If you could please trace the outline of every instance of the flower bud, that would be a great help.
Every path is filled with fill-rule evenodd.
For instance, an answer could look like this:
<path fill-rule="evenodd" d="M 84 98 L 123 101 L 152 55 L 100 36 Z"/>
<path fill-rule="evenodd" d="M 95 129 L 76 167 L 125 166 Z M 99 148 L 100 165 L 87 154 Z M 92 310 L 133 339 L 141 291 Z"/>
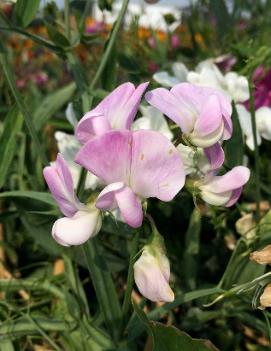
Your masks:
<path fill-rule="evenodd" d="M 52 229 L 52 235 L 55 240 L 60 244 L 64 246 L 79 245 L 83 244 L 90 238 L 95 236 L 100 230 L 102 222 L 101 217 L 100 211 L 94 207 L 84 211 L 78 211 L 71 217 L 64 217 L 56 221 Z"/>
<path fill-rule="evenodd" d="M 260 264 L 271 264 L 271 245 L 267 245 L 266 247 L 261 250 L 252 252 L 250 255 L 250 259 Z"/>
<path fill-rule="evenodd" d="M 170 264 L 165 252 L 165 248 L 163 238 L 158 232 L 153 223 L 152 222 L 153 232 L 153 237 L 151 242 L 149 245 L 145 245 L 141 257 L 134 263 L 134 275 L 136 284 L 141 294 L 150 300 L 156 302 L 172 302 L 174 299 L 174 294 L 169 285 L 170 269 Z"/>
<path fill-rule="evenodd" d="M 269 285 L 266 285 L 263 293 L 260 298 L 260 309 L 265 309 L 267 307 L 271 307 L 271 283 L 267 284 Z"/>

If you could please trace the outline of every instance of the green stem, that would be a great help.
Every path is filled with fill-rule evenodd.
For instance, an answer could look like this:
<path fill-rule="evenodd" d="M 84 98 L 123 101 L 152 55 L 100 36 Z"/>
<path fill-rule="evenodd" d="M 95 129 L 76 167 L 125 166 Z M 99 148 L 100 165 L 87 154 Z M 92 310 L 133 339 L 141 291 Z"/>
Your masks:
<path fill-rule="evenodd" d="M 131 306 L 131 294 L 133 289 L 134 281 L 134 271 L 133 267 L 135 262 L 136 255 L 138 250 L 139 232 L 137 232 L 134 236 L 132 241 L 130 257 L 128 272 L 127 281 L 127 285 L 125 293 L 124 300 L 122 308 L 122 311 L 124 322 L 125 323 L 127 319 L 127 316 Z"/>
<path fill-rule="evenodd" d="M 260 161 L 258 144 L 257 141 L 257 130 L 255 112 L 254 96 L 253 91 L 253 87 L 252 78 L 250 75 L 249 84 L 250 105 L 251 119 L 253 133 L 254 151 L 255 172 L 256 192 L 256 223 L 259 223 L 260 219 L 260 203 L 261 199 L 260 180 L 260 165 L 259 161 Z"/>
<path fill-rule="evenodd" d="M 103 259 L 102 255 L 99 254 L 99 247 L 96 241 L 98 239 L 93 239 L 87 241 L 83 246 L 83 251 L 85 256 L 86 262 L 94 287 L 99 305 L 103 314 L 105 322 L 110 332 L 113 339 L 117 340 L 119 336 L 120 325 L 121 319 L 121 310 L 120 305 L 114 284 L 112 278 L 105 261 Z"/>
<path fill-rule="evenodd" d="M 129 0 L 124 0 L 122 4 L 122 6 L 117 19 L 112 30 L 111 35 L 99 66 L 97 71 L 90 85 L 89 89 L 92 90 L 96 85 L 98 81 L 101 76 L 110 56 L 111 52 L 113 48 L 119 31 L 126 11 L 129 3 Z"/>
<path fill-rule="evenodd" d="M 5 76 L 8 83 L 11 91 L 15 99 L 18 106 L 21 111 L 28 129 L 31 137 L 35 145 L 36 149 L 36 150 L 42 161 L 43 165 L 48 165 L 48 160 L 43 148 L 40 142 L 40 139 L 37 133 L 33 124 L 32 119 L 24 104 L 21 96 L 16 86 L 16 85 L 12 71 L 8 62 L 3 52 L 1 53 L 0 54 L 0 61 L 2 65 Z"/>
<path fill-rule="evenodd" d="M 64 3 L 64 12 L 65 28 L 67 37 L 70 42 L 70 15 L 69 0 L 65 0 Z"/>

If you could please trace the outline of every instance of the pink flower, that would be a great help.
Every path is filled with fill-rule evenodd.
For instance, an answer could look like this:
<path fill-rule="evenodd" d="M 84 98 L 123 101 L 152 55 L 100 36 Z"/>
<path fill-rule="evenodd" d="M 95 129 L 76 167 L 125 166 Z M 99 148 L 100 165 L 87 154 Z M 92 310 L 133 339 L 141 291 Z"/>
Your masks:
<path fill-rule="evenodd" d="M 174 299 L 174 294 L 172 290 L 169 285 L 170 271 L 170 264 L 168 259 L 163 249 L 159 247 L 153 247 L 153 244 L 144 246 L 142 254 L 139 259 L 135 262 L 134 267 L 134 271 L 135 281 L 138 288 L 141 294 L 150 300 L 156 302 L 172 302 Z"/>
<path fill-rule="evenodd" d="M 112 129 L 125 129 L 129 130 L 136 115 L 141 98 L 149 83 L 142 83 L 136 89 L 133 84 L 128 82 L 121 85 L 112 92 L 98 104 L 98 106 L 84 115 L 77 125 L 75 133 L 79 141 L 83 144 L 85 143 L 97 135 L 100 135 Z"/>
<path fill-rule="evenodd" d="M 216 176 L 211 174 L 207 174 L 204 179 L 197 182 L 195 184 L 200 191 L 200 195 L 203 200 L 209 204 L 219 206 L 229 207 L 235 204 L 239 198 L 241 194 L 243 186 L 248 182 L 250 176 L 250 172 L 248 168 L 243 166 L 237 166 L 222 176 Z"/>
<path fill-rule="evenodd" d="M 181 129 L 185 136 L 193 145 L 205 148 L 212 146 L 220 140 L 226 140 L 230 138 L 232 133 L 231 109 L 231 100 L 219 91 L 212 88 L 198 86 L 188 83 L 182 83 L 176 85 L 169 91 L 163 88 L 159 88 L 147 93 L 145 97 L 150 104 L 157 108 L 175 122 Z"/>
<path fill-rule="evenodd" d="M 180 154 L 171 142 L 165 137 L 158 132 L 143 130 L 133 132 L 132 131 L 110 131 L 91 140 L 83 146 L 76 157 L 75 161 L 97 176 L 107 185 L 99 195 L 96 202 L 96 207 L 105 210 L 111 210 L 119 208 L 122 216 L 126 223 L 135 228 L 141 226 L 143 218 L 143 214 L 141 201 L 150 197 L 155 197 L 163 201 L 171 201 L 184 185 L 185 178 L 182 160 Z"/>
<path fill-rule="evenodd" d="M 100 211 L 99 211 L 91 204 L 87 206 L 81 203 L 75 194 L 72 176 L 66 163 L 61 154 L 58 154 L 57 159 L 53 166 L 45 167 L 43 173 L 49 188 L 61 211 L 66 217 L 57 220 L 53 226 L 52 233 L 53 238 L 60 244 L 65 246 L 76 245 L 80 245 L 99 232 L 101 225 Z"/>

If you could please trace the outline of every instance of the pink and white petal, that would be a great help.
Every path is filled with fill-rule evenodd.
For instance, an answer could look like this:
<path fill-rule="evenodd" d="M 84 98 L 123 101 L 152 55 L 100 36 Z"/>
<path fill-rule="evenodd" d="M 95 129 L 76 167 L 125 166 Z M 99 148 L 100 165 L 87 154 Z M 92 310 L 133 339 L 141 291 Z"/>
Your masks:
<path fill-rule="evenodd" d="M 75 162 L 79 164 L 101 179 L 107 184 L 118 182 L 127 182 L 129 178 L 130 174 L 132 139 L 132 133 L 129 131 L 110 131 L 89 141 L 88 143 L 83 146 L 76 156 Z"/>
<path fill-rule="evenodd" d="M 68 167 L 66 163 L 61 154 L 58 154 L 57 159 L 53 166 L 49 166 L 44 168 L 43 173 L 44 177 L 49 188 L 54 198 L 58 204 L 61 211 L 65 216 L 69 217 L 73 216 L 78 209 L 83 209 L 84 205 L 80 203 L 74 192 L 72 176 Z"/>
<path fill-rule="evenodd" d="M 169 201 L 173 199 L 176 194 L 180 191 L 184 184 L 185 180 L 185 176 L 183 163 L 180 154 L 173 144 L 163 135 L 154 131 L 141 130 L 134 132 L 133 137 L 132 159 L 131 170 L 131 179 L 130 181 L 131 187 L 135 193 L 144 198 L 152 197 L 156 197 L 163 201 Z"/>
<path fill-rule="evenodd" d="M 240 187 L 240 188 L 233 190 L 230 200 L 225 204 L 225 207 L 230 207 L 232 206 L 237 202 L 241 195 L 243 187 Z"/>
<path fill-rule="evenodd" d="M 106 109 L 108 114 L 107 118 L 110 120 L 112 128 L 117 129 L 130 129 L 133 121 L 137 113 L 142 96 L 150 82 L 146 82 L 139 85 L 136 89 L 134 87 L 132 92 L 129 96 L 125 94 L 120 93 L 119 97 L 116 102 L 114 109 L 110 106 L 110 108 Z"/>
<path fill-rule="evenodd" d="M 181 128 L 184 133 L 189 133 L 193 129 L 193 125 L 194 121 L 193 115 L 186 104 L 184 104 L 175 97 L 171 92 L 164 88 L 158 88 L 153 90 L 146 93 L 145 98 L 149 104 L 155 107 L 172 120 Z"/>
<path fill-rule="evenodd" d="M 174 299 L 174 294 L 169 285 L 168 281 L 165 277 L 157 260 L 154 256 L 145 251 L 144 250 L 141 256 L 134 265 L 134 269 L 135 281 L 138 288 L 141 294 L 145 297 L 152 301 L 157 302 L 172 302 Z"/>
<path fill-rule="evenodd" d="M 134 228 L 137 228 L 141 226 L 143 221 L 143 212 L 141 202 L 134 192 L 129 187 L 125 187 L 125 188 L 115 192 L 115 198 L 123 218 L 128 225 Z"/>
<path fill-rule="evenodd" d="M 210 163 L 211 167 L 211 171 L 215 170 L 220 168 L 224 162 L 225 156 L 224 157 L 224 152 L 220 144 L 220 143 L 217 142 L 217 143 L 209 147 L 204 149 L 204 152 L 208 159 Z"/>
<path fill-rule="evenodd" d="M 124 183 L 120 182 L 116 182 L 118 183 L 114 183 L 110 184 L 103 189 L 99 195 L 96 201 L 96 207 L 103 210 L 112 210 L 116 208 L 117 208 L 117 203 L 115 199 L 115 192 L 124 188 L 125 187 Z"/>
<path fill-rule="evenodd" d="M 75 131 L 75 134 L 77 138 L 81 144 L 84 144 L 93 138 L 97 135 L 100 135 L 110 130 L 111 128 L 110 122 L 108 120 L 103 114 L 95 111 L 96 109 L 85 114 L 78 124 Z"/>
<path fill-rule="evenodd" d="M 87 241 L 91 237 L 95 236 L 99 231 L 101 227 L 101 217 L 99 211 L 95 209 L 96 210 L 84 211 L 79 211 L 74 214 L 72 218 L 64 217 L 56 221 L 52 229 L 52 235 L 55 240 L 60 244 L 64 246 L 80 245 Z"/>
<path fill-rule="evenodd" d="M 213 179 L 208 182 L 208 184 L 203 185 L 205 191 L 211 192 L 214 193 L 223 193 L 225 192 L 234 190 L 239 188 L 245 185 L 248 181 L 250 176 L 250 172 L 248 168 L 243 166 L 238 166 L 233 168 L 233 169 L 222 176 L 216 176 L 212 178 Z"/>
<path fill-rule="evenodd" d="M 201 111 L 195 123 L 194 128 L 194 132 L 195 132 L 199 135 L 206 136 L 212 133 L 218 129 L 223 122 L 223 118 L 218 97 L 215 95 L 211 95 L 208 99 L 205 104 L 203 104 Z"/>
<path fill-rule="evenodd" d="M 143 218 L 143 214 L 141 202 L 131 189 L 122 183 L 115 183 L 107 186 L 100 194 L 96 202 L 96 207 L 100 209 L 107 210 L 112 210 L 118 207 L 124 220 L 127 224 L 134 228 L 139 228 L 142 224 Z"/>

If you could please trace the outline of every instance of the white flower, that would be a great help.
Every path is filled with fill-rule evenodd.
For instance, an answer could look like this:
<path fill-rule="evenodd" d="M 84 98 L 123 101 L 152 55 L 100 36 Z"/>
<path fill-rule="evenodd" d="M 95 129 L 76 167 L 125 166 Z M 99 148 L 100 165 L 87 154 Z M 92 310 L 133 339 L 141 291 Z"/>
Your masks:
<path fill-rule="evenodd" d="M 267 107 L 261 107 L 255 111 L 256 126 L 257 144 L 260 145 L 261 143 L 261 137 L 267 140 L 271 140 L 271 108 Z M 254 150 L 254 143 L 252 126 L 251 117 L 251 113 L 242 105 L 237 104 L 236 107 L 241 128 L 244 135 L 247 146 L 252 150 Z"/>
<path fill-rule="evenodd" d="M 58 149 L 67 163 L 67 164 L 72 175 L 73 180 L 75 188 L 78 184 L 79 178 L 80 177 L 81 167 L 74 162 L 74 159 L 81 146 L 75 136 L 61 131 L 55 131 L 55 138 L 57 142 Z M 88 172 L 85 184 L 85 189 L 90 189 L 94 190 L 100 182 L 98 178 L 94 175 Z"/>
<path fill-rule="evenodd" d="M 159 110 L 154 107 L 150 106 L 142 106 L 141 104 L 140 108 L 141 114 L 142 112 L 142 117 L 141 117 L 136 120 L 135 121 L 132 126 L 132 130 L 139 130 L 141 129 L 158 131 L 159 132 L 165 136 L 170 140 L 172 140 L 173 136 L 173 135 L 169 128 L 166 120 L 163 115 Z"/>
<path fill-rule="evenodd" d="M 198 85 L 210 87 L 218 89 L 236 102 L 243 102 L 249 99 L 249 92 L 248 81 L 245 76 L 238 75 L 236 72 L 228 72 L 224 76 L 215 63 L 215 59 L 208 59 L 199 63 L 194 70 L 188 71 L 187 67 L 183 63 L 177 62 L 173 63 L 172 66 L 173 75 L 170 75 L 167 71 L 157 72 L 153 75 L 153 79 L 163 86 L 168 87 L 172 87 L 177 84 L 186 81 Z"/>

